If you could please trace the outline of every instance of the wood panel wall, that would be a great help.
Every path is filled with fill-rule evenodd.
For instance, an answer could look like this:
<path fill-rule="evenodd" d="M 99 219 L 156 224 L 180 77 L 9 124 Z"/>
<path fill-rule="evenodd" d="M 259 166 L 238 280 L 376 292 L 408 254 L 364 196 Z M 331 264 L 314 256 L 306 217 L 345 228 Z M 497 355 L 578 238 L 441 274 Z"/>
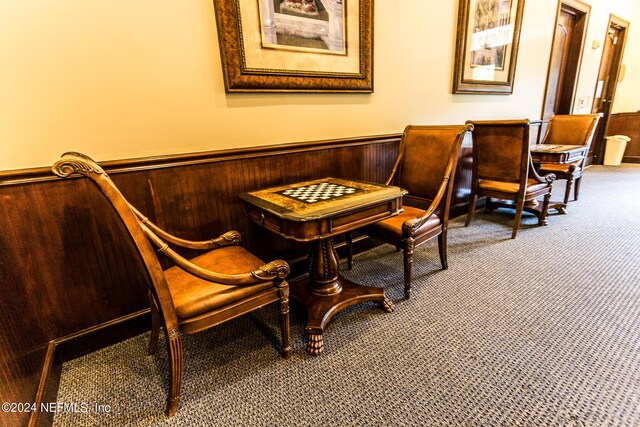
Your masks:
<path fill-rule="evenodd" d="M 114 213 L 94 186 L 86 178 L 58 179 L 46 168 L 33 170 L 0 172 L 0 216 L 3 226 L 0 235 L 0 284 L 3 296 L 0 300 L 0 378 L 2 382 L 0 400 L 12 402 L 33 402 L 50 342 L 67 342 L 77 336 L 137 315 L 148 308 L 145 278 L 139 272 L 139 261 L 129 243 L 121 238 L 122 228 Z M 171 233 L 190 239 L 213 237 L 231 229 L 239 230 L 243 237 L 243 245 L 266 261 L 276 258 L 303 260 L 307 253 L 306 245 L 282 239 L 249 222 L 245 217 L 237 194 L 246 191 L 326 176 L 383 182 L 389 174 L 396 156 L 400 135 L 388 135 L 213 152 L 197 154 L 105 162 L 101 163 L 128 200 L 152 220 Z M 461 205 L 468 201 L 471 175 L 470 168 L 471 147 L 467 142 L 461 152 L 452 204 Z M 25 425 L 29 414 L 0 414 L 0 425 Z"/>
<path fill-rule="evenodd" d="M 630 137 L 631 139 L 627 144 L 622 161 L 625 163 L 640 163 L 640 111 L 636 112 L 611 114 L 606 131 L 607 136 L 620 135 L 625 135 Z"/>

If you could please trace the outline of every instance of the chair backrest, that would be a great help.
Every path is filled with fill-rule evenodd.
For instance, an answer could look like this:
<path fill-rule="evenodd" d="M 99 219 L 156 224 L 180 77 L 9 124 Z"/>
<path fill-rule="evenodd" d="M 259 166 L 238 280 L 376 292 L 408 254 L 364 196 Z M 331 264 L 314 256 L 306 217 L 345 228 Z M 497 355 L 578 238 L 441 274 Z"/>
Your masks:
<path fill-rule="evenodd" d="M 550 118 L 545 135 L 542 142 L 544 144 L 571 145 L 590 145 L 592 141 L 598 121 L 602 114 L 582 114 L 580 115 L 555 115 Z"/>
<path fill-rule="evenodd" d="M 478 179 L 485 179 L 506 182 L 518 182 L 523 183 L 527 181 L 529 166 L 529 120 L 482 121 L 469 121 L 474 125 L 473 136 L 473 178 L 474 186 Z"/>
<path fill-rule="evenodd" d="M 405 128 L 400 144 L 399 153 L 392 172 L 387 182 L 401 187 L 409 192 L 408 199 L 413 198 L 429 202 L 450 200 L 449 189 L 453 181 L 461 144 L 466 132 L 473 128 L 469 125 L 447 126 L 420 126 L 410 125 Z"/>
<path fill-rule="evenodd" d="M 157 306 L 161 310 L 168 332 L 178 331 L 178 320 L 165 277 L 160 263 L 134 212 L 127 201 L 103 169 L 91 158 L 81 153 L 67 152 L 53 165 L 52 170 L 56 175 L 65 178 L 77 173 L 86 176 L 100 189 L 120 218 L 144 264 L 148 278 L 149 291 Z"/>

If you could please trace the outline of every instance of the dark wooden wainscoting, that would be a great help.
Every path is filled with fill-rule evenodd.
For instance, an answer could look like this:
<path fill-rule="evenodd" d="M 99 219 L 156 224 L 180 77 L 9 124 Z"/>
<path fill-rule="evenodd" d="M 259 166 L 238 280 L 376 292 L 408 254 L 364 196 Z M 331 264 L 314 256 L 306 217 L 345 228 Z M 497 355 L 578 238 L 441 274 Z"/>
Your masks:
<path fill-rule="evenodd" d="M 610 116 L 606 132 L 607 136 L 620 135 L 626 135 L 631 139 L 627 144 L 622 161 L 625 163 L 640 163 L 640 111 L 636 112 L 622 113 L 613 114 Z"/>
<path fill-rule="evenodd" d="M 148 308 L 145 277 L 139 273 L 138 259 L 129 243 L 121 238 L 122 226 L 97 189 L 85 178 L 63 180 L 54 176 L 48 168 L 0 172 L 0 212 L 3 226 L 0 235 L 0 284 L 3 296 L 0 300 L 0 317 L 3 326 L 0 336 L 0 400 L 12 402 L 33 402 L 37 394 L 47 396 L 45 384 L 39 378 L 47 376 L 53 357 L 51 349 L 72 342 L 81 342 L 86 351 L 95 349 L 83 339 L 89 336 L 101 336 L 97 345 L 107 345 L 105 329 L 142 318 L 145 326 Z M 170 232 L 191 239 L 211 238 L 231 229 L 241 232 L 244 245 L 265 260 L 280 258 L 302 265 L 308 250 L 306 245 L 284 240 L 255 225 L 246 219 L 237 195 L 241 192 L 303 180 L 328 176 L 383 182 L 389 174 L 396 156 L 400 134 L 324 141 L 141 159 L 100 162 L 126 197 L 152 220 Z M 460 214 L 469 197 L 471 149 L 468 142 L 462 150 L 452 203 Z M 0 425 L 27 425 L 30 413 L 0 414 Z"/>

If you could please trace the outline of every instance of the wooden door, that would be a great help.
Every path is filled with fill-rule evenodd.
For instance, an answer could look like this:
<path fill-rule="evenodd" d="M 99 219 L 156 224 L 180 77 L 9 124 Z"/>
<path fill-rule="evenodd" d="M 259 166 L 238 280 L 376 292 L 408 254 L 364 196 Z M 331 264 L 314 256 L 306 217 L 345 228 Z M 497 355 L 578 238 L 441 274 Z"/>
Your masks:
<path fill-rule="evenodd" d="M 614 98 L 621 66 L 623 53 L 626 40 L 626 32 L 630 23 L 613 15 L 610 15 L 609 25 L 603 44 L 603 50 L 594 97 L 592 109 L 592 113 L 602 113 L 602 117 L 598 125 L 589 153 L 588 161 L 597 164 L 602 164 L 604 155 L 605 142 L 604 138 Z"/>
<path fill-rule="evenodd" d="M 542 123 L 539 136 L 540 141 L 544 135 L 549 118 L 555 114 L 572 114 L 577 81 L 590 9 L 589 5 L 576 0 L 564 0 L 559 3 L 551 52 L 542 116 Z"/>

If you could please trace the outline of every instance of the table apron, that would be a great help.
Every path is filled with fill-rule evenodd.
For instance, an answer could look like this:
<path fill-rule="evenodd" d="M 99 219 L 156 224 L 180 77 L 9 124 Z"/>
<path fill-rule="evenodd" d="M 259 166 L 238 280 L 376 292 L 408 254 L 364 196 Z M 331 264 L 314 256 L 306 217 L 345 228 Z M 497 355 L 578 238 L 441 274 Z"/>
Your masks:
<path fill-rule="evenodd" d="M 302 242 L 306 242 L 335 236 L 396 215 L 402 211 L 401 198 L 391 200 L 385 203 L 365 207 L 348 211 L 344 213 L 325 218 L 312 219 L 307 221 L 294 221 L 280 217 L 249 204 L 245 206 L 246 212 L 250 219 L 267 229 L 286 238 Z"/>

